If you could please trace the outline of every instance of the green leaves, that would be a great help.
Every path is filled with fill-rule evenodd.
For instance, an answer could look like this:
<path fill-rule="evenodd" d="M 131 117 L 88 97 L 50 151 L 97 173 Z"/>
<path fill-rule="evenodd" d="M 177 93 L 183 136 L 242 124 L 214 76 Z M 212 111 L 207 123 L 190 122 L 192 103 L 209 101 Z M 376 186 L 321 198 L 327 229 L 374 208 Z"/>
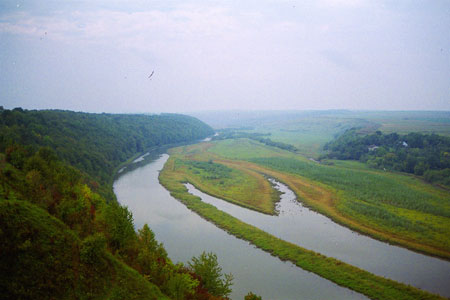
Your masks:
<path fill-rule="evenodd" d="M 450 170 L 450 138 L 446 136 L 441 136 L 434 134 L 423 134 L 414 132 L 404 135 L 400 135 L 396 133 L 384 134 L 378 131 L 373 134 L 363 136 L 359 134 L 354 129 L 348 131 L 333 141 L 325 145 L 324 149 L 330 152 L 326 155 L 331 158 L 359 160 L 366 163 L 372 167 L 387 170 L 394 170 L 413 174 L 421 176 L 429 171 L 433 172 L 441 170 Z M 425 176 L 426 181 L 448 185 L 442 176 L 436 176 Z"/>
<path fill-rule="evenodd" d="M 198 257 L 193 257 L 191 262 L 188 263 L 193 272 L 200 276 L 202 285 L 214 296 L 227 296 L 232 292 L 231 288 L 233 277 L 231 274 L 222 274 L 222 269 L 219 265 L 217 261 L 217 255 L 213 253 L 208 253 L 204 252 Z"/>
<path fill-rule="evenodd" d="M 136 237 L 134 229 L 132 213 L 125 207 L 120 206 L 117 202 L 112 202 L 105 206 L 99 218 L 99 222 L 101 223 L 110 248 L 112 251 L 114 253 L 118 251 L 124 254 L 125 248 L 129 246 Z"/>
<path fill-rule="evenodd" d="M 144 151 L 151 147 L 200 139 L 214 133 L 211 127 L 192 117 L 172 114 L 154 115 L 131 115 L 93 114 L 65 111 L 48 110 L 44 111 L 11 110 L 2 110 L 0 114 L 0 152 L 6 151 L 8 161 L 16 167 L 22 169 L 27 154 L 27 148 L 32 149 L 31 153 L 35 152 L 41 147 L 50 146 L 55 152 L 51 153 L 47 148 L 42 151 L 40 157 L 47 161 L 53 160 L 55 155 L 61 159 L 91 176 L 94 180 L 106 185 L 110 183 L 114 168 L 134 155 Z M 113 198 L 113 194 L 103 191 L 102 195 L 108 198 Z M 18 146 L 19 143 L 27 147 Z"/>
<path fill-rule="evenodd" d="M 88 264 L 95 265 L 101 264 L 104 260 L 105 253 L 106 249 L 106 239 L 101 233 L 97 233 L 87 237 L 81 244 L 80 251 L 80 258 L 81 262 Z"/>
<path fill-rule="evenodd" d="M 192 296 L 195 292 L 195 290 L 199 284 L 199 281 L 191 277 L 191 275 L 186 273 L 180 272 L 176 272 L 171 275 L 169 279 L 165 285 L 165 291 L 172 299 L 177 300 L 181 300 L 186 299 L 187 296 Z"/>

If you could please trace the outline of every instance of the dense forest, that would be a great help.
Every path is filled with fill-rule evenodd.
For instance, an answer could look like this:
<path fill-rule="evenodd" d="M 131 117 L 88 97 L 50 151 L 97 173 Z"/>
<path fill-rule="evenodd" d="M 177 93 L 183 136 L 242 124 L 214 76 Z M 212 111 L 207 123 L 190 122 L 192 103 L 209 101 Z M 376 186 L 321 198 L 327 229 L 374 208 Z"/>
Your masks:
<path fill-rule="evenodd" d="M 370 166 L 375 168 L 405 172 L 421 176 L 429 182 L 450 186 L 450 137 L 433 134 L 410 133 L 402 135 L 396 133 L 384 134 L 380 131 L 367 135 L 362 135 L 358 133 L 358 129 L 352 129 L 347 131 L 336 139 L 326 144 L 324 148 L 329 153 L 324 157 L 348 160 L 346 159 L 357 160 L 366 163 Z"/>
<path fill-rule="evenodd" d="M 146 224 L 135 233 L 132 215 L 130 211 L 113 200 L 107 199 L 92 188 L 92 178 L 100 180 L 97 184 L 110 189 L 111 170 L 131 156 L 151 146 L 180 141 L 196 140 L 213 132 L 208 126 L 193 118 L 177 115 L 146 116 L 116 115 L 100 115 L 60 111 L 26 111 L 16 109 L 12 111 L 3 110 L 1 114 L 0 193 L 0 273 L 4 275 L 0 279 L 0 293 L 3 299 L 222 299 L 231 292 L 232 276 L 223 274 L 214 253 L 202 253 L 186 265 L 172 263 L 163 246 L 155 240 L 154 234 Z"/>
<path fill-rule="evenodd" d="M 213 134 L 212 128 L 195 118 L 183 115 L 172 114 L 150 115 L 104 114 L 95 114 L 56 110 L 30 111 L 19 108 L 11 110 L 4 110 L 0 108 L 0 151 L 7 154 L 13 165 L 21 167 L 24 161 L 24 157 L 35 152 L 41 147 L 48 147 L 54 150 L 58 157 L 70 165 L 88 174 L 92 180 L 91 187 L 99 186 L 102 194 L 108 198 L 114 198 L 111 189 L 105 189 L 111 180 L 113 171 L 119 164 L 137 153 L 143 152 L 151 147 L 195 140 Z"/>

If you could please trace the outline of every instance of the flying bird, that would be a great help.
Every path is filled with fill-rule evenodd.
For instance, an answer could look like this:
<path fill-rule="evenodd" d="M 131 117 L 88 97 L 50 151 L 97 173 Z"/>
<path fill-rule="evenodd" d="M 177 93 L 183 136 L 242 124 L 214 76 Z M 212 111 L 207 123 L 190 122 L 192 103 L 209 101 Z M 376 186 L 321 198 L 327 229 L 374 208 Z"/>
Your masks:
<path fill-rule="evenodd" d="M 153 69 L 152 73 L 148 76 L 148 79 L 151 79 L 152 75 L 153 77 L 154 71 Z"/>

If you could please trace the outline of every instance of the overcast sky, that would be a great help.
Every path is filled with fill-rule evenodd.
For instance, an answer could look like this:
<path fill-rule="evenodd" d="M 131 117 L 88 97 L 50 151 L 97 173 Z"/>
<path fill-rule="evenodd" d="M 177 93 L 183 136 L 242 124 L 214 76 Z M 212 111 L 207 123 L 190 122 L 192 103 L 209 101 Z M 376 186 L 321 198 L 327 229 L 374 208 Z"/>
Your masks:
<path fill-rule="evenodd" d="M 240 109 L 263 110 L 278 109 L 431 110 L 450 110 L 450 1 L 419 1 L 329 0 L 307 1 L 261 0 L 250 1 L 176 1 L 126 0 L 84 1 L 0 0 L 0 104 L 7 108 L 21 107 L 29 109 L 53 108 L 92 112 L 186 112 L 204 110 Z"/>

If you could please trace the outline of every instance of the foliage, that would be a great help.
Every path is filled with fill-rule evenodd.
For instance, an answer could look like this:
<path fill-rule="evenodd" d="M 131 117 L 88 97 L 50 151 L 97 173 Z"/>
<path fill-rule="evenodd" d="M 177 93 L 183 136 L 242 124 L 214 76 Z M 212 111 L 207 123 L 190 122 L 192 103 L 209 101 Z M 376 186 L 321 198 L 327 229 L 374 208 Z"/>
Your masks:
<path fill-rule="evenodd" d="M 217 261 L 217 256 L 213 253 L 208 253 L 204 252 L 198 256 L 200 257 L 193 257 L 189 263 L 189 267 L 193 270 L 194 273 L 200 276 L 202 284 L 212 295 L 217 296 L 228 296 L 231 292 L 231 288 L 233 277 L 231 274 L 222 274 L 222 270 Z"/>
<path fill-rule="evenodd" d="M 251 292 L 250 292 L 245 296 L 244 300 L 261 300 L 263 299 L 259 296 Z"/>
<path fill-rule="evenodd" d="M 103 256 L 105 252 L 106 248 L 106 240 L 104 236 L 100 233 L 96 233 L 85 238 L 81 244 L 80 251 L 80 258 L 81 262 L 88 264 L 95 265 L 100 263 L 104 260 Z"/>
<path fill-rule="evenodd" d="M 33 111 L 18 109 L 0 111 L 0 152 L 5 152 L 8 160 L 13 166 L 20 168 L 26 153 L 34 153 L 41 147 L 48 147 L 54 150 L 57 156 L 65 162 L 90 175 L 92 183 L 90 187 L 99 186 L 102 194 L 110 199 L 114 197 L 109 186 L 115 167 L 137 153 L 145 151 L 150 147 L 200 139 L 213 133 L 212 128 L 192 117 L 174 114 L 146 115 L 92 114 L 67 111 L 51 110 Z M 26 145 L 25 149 L 16 145 Z"/>
<path fill-rule="evenodd" d="M 104 232 L 108 242 L 109 247 L 113 253 L 120 252 L 128 247 L 133 242 L 136 237 L 134 229 L 132 213 L 127 208 L 122 206 L 115 202 L 113 202 L 103 207 L 104 208 L 98 217 L 98 221 L 103 232 Z"/>
<path fill-rule="evenodd" d="M 405 135 L 400 135 L 396 133 L 384 134 L 379 131 L 373 134 L 363 136 L 358 134 L 356 129 L 348 131 L 337 139 L 325 145 L 325 149 L 330 151 L 327 157 L 331 158 L 360 160 L 375 168 L 399 171 L 416 174 L 420 176 L 426 174 L 424 177 L 427 181 L 444 184 L 448 184 L 448 177 L 444 176 L 450 172 L 450 137 L 441 136 L 434 134 L 409 133 Z"/>
<path fill-rule="evenodd" d="M 1 174 L 2 182 L 0 190 L 0 237 L 2 258 L 1 267 L 2 274 L 11 273 L 15 280 L 0 282 L 2 294 L 7 298 L 79 298 L 142 299 L 159 299 L 164 297 L 161 291 L 175 299 L 185 299 L 196 298 L 197 292 L 206 297 L 209 295 L 198 282 L 197 275 L 182 266 L 172 264 L 162 244 L 157 242 L 151 229 L 146 225 L 136 233 L 131 212 L 114 201 L 107 202 L 104 198 L 92 191 L 84 182 L 83 174 L 60 161 L 51 149 L 42 148 L 37 152 L 23 157 L 22 169 L 17 169 L 6 161 L 5 155 L 1 156 Z M 136 270 L 124 266 L 124 262 Z M 10 261 L 18 262 L 11 267 Z M 138 288 L 132 292 L 128 290 L 134 287 Z M 27 199 L 19 202 L 15 199 Z"/>
<path fill-rule="evenodd" d="M 0 276 L 0 292 L 3 299 L 111 299 L 113 294 L 123 294 L 128 299 L 167 299 L 156 286 L 147 281 L 135 271 L 127 267 L 121 262 L 107 253 L 102 245 L 102 238 L 98 235 L 86 238 L 83 242 L 62 222 L 49 214 L 43 209 L 26 201 L 0 199 L 0 262 L 0 273 L 8 276 Z M 95 259 L 102 257 L 101 262 Z"/>
<path fill-rule="evenodd" d="M 171 298 L 175 300 L 179 300 L 186 299 L 195 295 L 196 289 L 199 285 L 199 281 L 191 276 L 184 268 L 182 265 L 175 267 L 176 271 L 172 273 L 164 287 L 167 293 Z"/>
<path fill-rule="evenodd" d="M 10 281 L 4 275 L 0 280 L 0 294 L 6 299 L 168 299 L 163 293 L 177 299 L 200 299 L 197 294 L 207 298 L 212 296 L 201 288 L 196 274 L 184 267 L 172 264 L 163 246 L 156 241 L 153 233 L 147 225 L 136 233 L 131 212 L 110 198 L 103 197 L 112 194 L 110 182 L 112 171 L 123 160 L 136 154 L 147 146 L 181 140 L 191 140 L 205 135 L 211 128 L 192 118 L 176 115 L 146 116 L 116 115 L 98 115 L 56 111 L 31 111 L 15 110 L 1 112 L 0 129 L 0 157 L 0 270 L 2 274 L 10 274 Z"/>

